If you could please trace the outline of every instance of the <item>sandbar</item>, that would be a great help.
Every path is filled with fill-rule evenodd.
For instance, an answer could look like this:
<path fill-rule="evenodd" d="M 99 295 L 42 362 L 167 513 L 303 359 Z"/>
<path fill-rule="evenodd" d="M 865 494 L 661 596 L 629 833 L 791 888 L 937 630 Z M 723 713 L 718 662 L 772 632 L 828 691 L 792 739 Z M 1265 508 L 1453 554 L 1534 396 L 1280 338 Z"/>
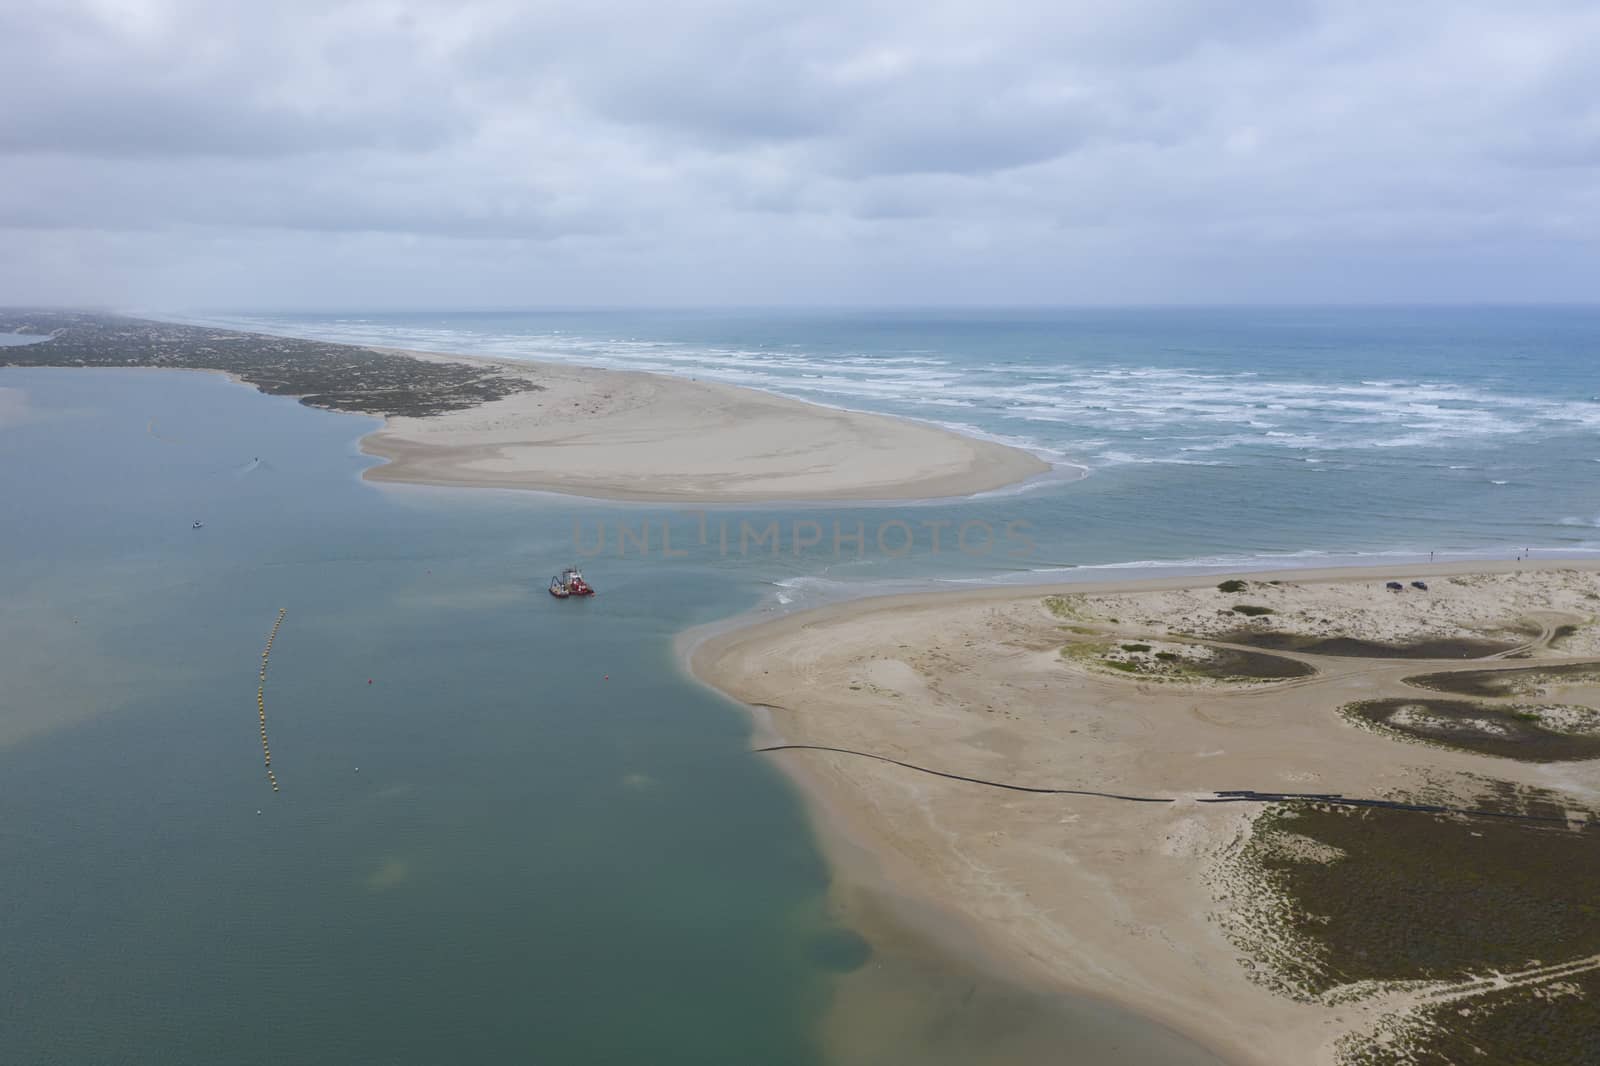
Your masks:
<path fill-rule="evenodd" d="M 1600 762 L 1530 763 L 1411 743 L 1354 724 L 1338 710 L 1351 701 L 1412 694 L 1404 678 L 1431 671 L 1600 659 L 1600 562 L 1447 565 L 1248 574 L 1241 591 L 1220 592 L 1218 576 L 884 597 L 825 607 L 707 636 L 688 649 L 692 674 L 752 709 L 758 724 L 753 746 L 815 745 L 882 757 L 798 748 L 768 753 L 805 795 L 846 896 L 853 880 L 882 884 L 943 912 L 1030 982 L 1105 997 L 1192 1037 L 1233 1063 L 1269 1065 L 1340 1062 L 1339 1043 L 1450 987 L 1372 986 L 1348 997 L 1296 998 L 1257 978 L 1228 929 L 1250 919 L 1251 900 L 1230 892 L 1223 872 L 1260 806 L 1204 801 L 1225 790 L 1381 796 L 1484 777 L 1568 794 L 1592 805 L 1600 798 Z M 1247 632 L 1318 639 L 1345 634 L 1399 648 L 1424 640 L 1452 642 L 1491 659 L 1429 660 L 1273 651 L 1314 669 L 1313 676 L 1212 679 L 1181 669 L 1207 642 L 1254 653 Z M 1064 795 L 1003 789 L 959 777 L 1039 789 L 1072 788 L 1106 795 Z M 1404 577 L 1404 593 L 1385 589 Z"/>
<path fill-rule="evenodd" d="M 382 429 L 362 439 L 362 451 L 389 461 L 364 473 L 370 481 L 537 490 L 617 500 L 712 503 L 850 500 L 897 500 L 964 496 L 1013 485 L 1051 470 L 1049 465 L 1025 451 L 912 420 L 826 407 L 746 388 L 647 373 L 534 362 L 487 360 L 505 376 L 525 375 L 538 388 L 432 417 L 389 417 Z M 412 352 L 417 358 L 463 359 Z"/>
<path fill-rule="evenodd" d="M 640 372 L 350 345 L 95 313 L 36 309 L 0 312 L 0 329 L 45 338 L 0 352 L 0 365 L 214 370 L 272 395 L 291 396 L 312 407 L 382 417 L 385 425 L 362 440 L 363 451 L 388 461 L 362 475 L 370 481 L 546 491 L 606 499 L 710 504 L 893 500 L 962 497 L 1015 485 L 1052 471 L 1051 465 L 1025 451 L 925 422 L 839 409 L 736 386 Z"/>

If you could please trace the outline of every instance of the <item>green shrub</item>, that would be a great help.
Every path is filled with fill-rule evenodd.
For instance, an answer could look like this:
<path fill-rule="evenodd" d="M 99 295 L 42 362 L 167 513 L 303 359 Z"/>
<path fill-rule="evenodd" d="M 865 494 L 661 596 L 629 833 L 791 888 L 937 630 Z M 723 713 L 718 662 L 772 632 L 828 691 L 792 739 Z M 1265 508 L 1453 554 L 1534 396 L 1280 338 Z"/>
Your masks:
<path fill-rule="evenodd" d="M 1239 579 L 1230 579 L 1220 583 L 1217 587 L 1220 592 L 1231 594 L 1245 591 L 1249 585 L 1246 581 Z"/>
<path fill-rule="evenodd" d="M 1240 614 L 1249 617 L 1257 617 L 1271 615 L 1275 613 L 1271 608 L 1263 606 L 1251 605 L 1235 605 L 1232 609 L 1234 613 Z"/>
<path fill-rule="evenodd" d="M 1139 643 L 1127 643 L 1120 646 L 1124 651 L 1131 652 L 1149 652 L 1152 645 Z"/>

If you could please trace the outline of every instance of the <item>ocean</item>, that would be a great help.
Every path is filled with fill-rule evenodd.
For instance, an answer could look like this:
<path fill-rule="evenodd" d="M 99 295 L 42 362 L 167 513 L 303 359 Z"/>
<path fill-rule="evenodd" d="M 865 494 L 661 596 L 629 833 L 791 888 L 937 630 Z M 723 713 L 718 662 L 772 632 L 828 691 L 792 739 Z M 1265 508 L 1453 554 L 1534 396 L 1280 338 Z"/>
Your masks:
<path fill-rule="evenodd" d="M 1036 485 L 953 503 L 692 509 L 579 501 L 550 495 L 369 485 L 356 442 L 376 421 L 310 409 L 204 373 L 0 369 L 0 810 L 1 1056 L 6 1062 L 249 1063 L 851 1063 L 864 1057 L 828 1023 L 840 983 L 885 1003 L 879 1032 L 856 1036 L 908 1063 L 1108 1062 L 1214 1063 L 1202 1048 L 1091 998 L 1044 996 L 908 932 L 855 926 L 828 908 L 830 879 L 796 795 L 771 765 L 748 754 L 748 717 L 682 675 L 674 641 L 689 627 L 879 590 L 1357 561 L 1580 553 L 1600 551 L 1600 311 L 1490 310 L 206 315 L 186 320 L 335 340 L 661 370 L 948 424 L 1033 449 L 1062 467 Z M 553 569 L 578 560 L 602 593 L 592 601 L 556 603 L 542 591 Z M 276 794 L 265 776 L 255 702 L 263 646 L 281 607 L 264 693 Z"/>
<path fill-rule="evenodd" d="M 918 511 L 911 552 L 893 555 L 905 535 L 889 530 L 881 551 L 875 534 L 900 511 L 866 509 L 867 553 L 832 552 L 832 530 L 787 576 L 786 602 L 854 596 L 867 583 L 890 588 L 965 579 L 1052 580 L 1084 567 L 1236 568 L 1481 557 L 1600 553 L 1600 308 L 1325 308 L 936 312 L 608 312 L 205 315 L 184 320 L 330 340 L 647 370 L 736 383 L 827 404 L 923 419 L 1030 450 L 1085 480 L 979 500 L 983 518 L 1001 531 L 1008 522 L 1027 523 L 1029 550 L 935 552 L 926 522 L 969 520 L 972 503 Z"/>

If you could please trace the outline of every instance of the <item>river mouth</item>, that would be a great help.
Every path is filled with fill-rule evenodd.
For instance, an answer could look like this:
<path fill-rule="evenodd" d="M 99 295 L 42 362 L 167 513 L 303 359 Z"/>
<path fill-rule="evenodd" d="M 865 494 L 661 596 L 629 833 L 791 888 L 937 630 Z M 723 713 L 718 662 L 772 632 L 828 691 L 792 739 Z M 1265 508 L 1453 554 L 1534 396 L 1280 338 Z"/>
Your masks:
<path fill-rule="evenodd" d="M 892 934 L 890 921 L 836 920 L 821 910 L 834 876 L 781 774 L 749 751 L 749 717 L 677 674 L 671 639 L 682 627 L 746 610 L 785 568 L 612 556 L 586 567 L 600 595 L 576 604 L 545 593 L 550 568 L 571 560 L 573 523 L 615 519 L 615 507 L 489 493 L 380 491 L 361 481 L 356 439 L 369 423 L 265 395 L 213 374 L 6 368 L 0 380 L 26 397 L 30 417 L 3 428 L 28 463 L 0 464 L 0 487 L 23 520 L 7 528 L 8 565 L 0 576 L 0 764 L 11 832 L 0 833 L 0 890 L 12 922 L 0 995 L 17 1007 L 2 1043 L 7 1061 L 124 1061 L 132 1066 L 275 1063 L 513 1061 L 821 1066 L 823 1033 L 848 1014 L 856 1062 L 934 1061 L 953 1030 L 968 1061 L 1029 1062 L 1043 1044 L 1094 1028 L 1056 1023 L 1063 997 L 983 975 L 965 954 Z M 1118 1013 L 1116 1033 L 1164 1032 L 1142 1018 Z M 1050 1034 L 1014 1044 L 1009 1031 Z M 1188 1066 L 1214 1058 L 1146 1059 Z"/>

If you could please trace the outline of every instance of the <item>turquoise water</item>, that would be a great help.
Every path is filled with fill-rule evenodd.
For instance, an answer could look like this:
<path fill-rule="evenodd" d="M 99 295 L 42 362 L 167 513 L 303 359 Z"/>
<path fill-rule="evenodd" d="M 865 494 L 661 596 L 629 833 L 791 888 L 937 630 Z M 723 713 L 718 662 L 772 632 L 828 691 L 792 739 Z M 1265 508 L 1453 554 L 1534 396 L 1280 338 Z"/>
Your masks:
<path fill-rule="evenodd" d="M 573 529 L 693 519 L 672 512 L 509 493 L 373 487 L 355 442 L 373 421 L 308 409 L 202 373 L 0 370 L 0 679 L 0 1058 L 9 1063 L 268 1063 L 820 1063 L 851 1049 L 822 1046 L 831 1000 L 847 970 L 853 995 L 926 1003 L 924 1012 L 897 1010 L 863 1040 L 905 1063 L 1146 1062 L 1186 1066 L 1215 1060 L 1170 1034 L 1093 1002 L 1041 997 L 904 938 L 845 928 L 828 915 L 828 879 L 795 796 L 765 761 L 749 756 L 747 718 L 678 674 L 672 640 L 681 630 L 769 600 L 780 583 L 827 566 L 807 556 L 610 553 L 588 566 L 603 594 L 590 602 L 557 604 L 542 591 L 551 569 L 571 557 Z M 265 696 L 277 794 L 264 777 L 254 705 L 260 651 L 280 607 L 288 612 L 272 650 Z M 773 513 L 784 522 L 833 516 L 810 509 Z M 769 520 L 754 510 L 715 518 Z"/>
<path fill-rule="evenodd" d="M 747 718 L 679 675 L 672 638 L 705 621 L 887 588 L 1104 576 L 1107 568 L 1194 569 L 1600 550 L 1600 311 L 1471 310 L 966 313 L 207 316 L 221 324 L 346 340 L 666 370 L 956 425 L 1086 467 L 1089 477 L 952 503 L 683 511 L 511 493 L 373 487 L 355 442 L 374 423 L 265 397 L 211 375 L 110 371 L 0 370 L 0 846 L 0 1054 L 7 1063 L 782 1063 L 889 1062 L 1211 1063 L 1178 1038 L 1090 1001 L 1043 998 L 884 927 L 850 930 L 829 915 L 827 871 L 794 796 L 769 765 L 748 755 Z M 862 1047 L 823 1046 L 839 988 L 884 1004 L 882 1031 L 856 1034 Z M 278 795 L 266 784 L 253 705 L 260 651 L 280 606 L 289 611 L 272 653 L 266 699 Z M 593 602 L 557 604 L 542 592 L 551 570 L 577 556 L 603 591 Z M 740 544 L 745 528 L 777 539 Z"/>
<path fill-rule="evenodd" d="M 950 506 L 852 509 L 841 532 L 863 521 L 869 550 L 832 552 L 832 512 L 823 515 L 824 543 L 777 562 L 780 599 L 802 605 L 874 588 L 915 587 L 967 579 L 1056 580 L 1081 567 L 1233 568 L 1412 559 L 1595 553 L 1600 544 L 1600 308 L 1412 309 L 1394 308 L 931 312 L 597 312 L 204 316 L 220 324 L 329 339 L 639 368 L 736 382 L 827 403 L 927 419 L 1030 448 L 1054 462 L 1088 468 L 1087 480 Z M 931 522 L 951 521 L 950 532 L 975 517 L 1002 531 L 1008 522 L 1027 523 L 1028 551 L 933 551 Z M 885 550 L 905 540 L 896 519 L 913 526 L 914 549 L 900 558 Z"/>

